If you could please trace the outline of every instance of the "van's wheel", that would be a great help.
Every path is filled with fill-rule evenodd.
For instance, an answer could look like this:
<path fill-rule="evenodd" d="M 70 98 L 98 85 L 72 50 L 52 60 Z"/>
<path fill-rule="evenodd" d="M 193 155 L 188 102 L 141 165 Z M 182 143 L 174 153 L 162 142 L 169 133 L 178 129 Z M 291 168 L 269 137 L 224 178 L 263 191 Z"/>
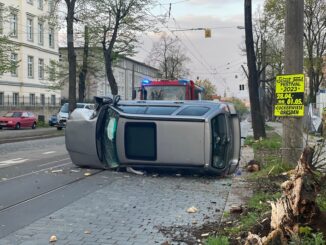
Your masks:
<path fill-rule="evenodd" d="M 32 129 L 35 129 L 36 127 L 36 123 L 34 122 L 32 126 Z"/>
<path fill-rule="evenodd" d="M 62 130 L 62 127 L 57 127 L 57 130 Z"/>
<path fill-rule="evenodd" d="M 17 123 L 15 126 L 16 131 L 17 130 L 21 128 L 20 123 Z"/>

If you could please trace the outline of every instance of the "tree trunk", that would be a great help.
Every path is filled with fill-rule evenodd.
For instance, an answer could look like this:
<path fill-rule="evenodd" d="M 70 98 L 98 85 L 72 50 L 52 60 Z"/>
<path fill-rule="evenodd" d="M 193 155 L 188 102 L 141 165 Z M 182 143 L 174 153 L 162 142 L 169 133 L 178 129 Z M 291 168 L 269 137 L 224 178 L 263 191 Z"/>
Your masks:
<path fill-rule="evenodd" d="M 74 47 L 74 31 L 73 27 L 74 23 L 74 18 L 75 4 L 76 0 L 66 0 L 67 10 L 67 16 L 66 20 L 67 24 L 67 42 L 68 52 L 69 74 L 69 100 L 68 98 L 69 104 L 69 113 L 71 113 L 76 107 L 76 55 Z"/>
<path fill-rule="evenodd" d="M 84 102 L 85 96 L 85 83 L 88 70 L 88 63 L 89 45 L 89 39 L 88 26 L 85 26 L 84 32 L 85 37 L 84 38 L 84 48 L 83 59 L 83 63 L 82 68 L 79 75 L 79 97 L 78 95 L 79 100 L 77 101 L 82 102 Z"/>
<path fill-rule="evenodd" d="M 249 76 L 248 82 L 250 103 L 251 108 L 252 122 L 253 131 L 255 140 L 261 137 L 266 137 L 264 125 L 264 121 L 260 110 L 259 91 L 258 73 L 256 65 L 256 56 L 254 50 L 254 45 L 252 29 L 251 4 L 251 0 L 245 0 L 245 25 L 246 45 L 247 61 Z"/>
<path fill-rule="evenodd" d="M 111 90 L 112 95 L 117 95 L 118 93 L 118 87 L 113 73 L 112 66 L 112 60 L 111 55 L 108 50 L 104 49 L 106 48 L 104 46 L 103 50 L 105 61 L 106 73 L 109 83 Z"/>
<path fill-rule="evenodd" d="M 113 59 L 112 57 L 114 45 L 117 39 L 119 26 L 122 17 L 121 14 L 121 10 L 119 9 L 116 14 L 115 21 L 115 23 L 112 36 L 107 47 L 106 38 L 104 35 L 104 40 L 102 44 L 103 51 L 105 60 L 106 73 L 110 86 L 112 95 L 118 95 L 118 87 L 113 73 L 112 64 Z"/>

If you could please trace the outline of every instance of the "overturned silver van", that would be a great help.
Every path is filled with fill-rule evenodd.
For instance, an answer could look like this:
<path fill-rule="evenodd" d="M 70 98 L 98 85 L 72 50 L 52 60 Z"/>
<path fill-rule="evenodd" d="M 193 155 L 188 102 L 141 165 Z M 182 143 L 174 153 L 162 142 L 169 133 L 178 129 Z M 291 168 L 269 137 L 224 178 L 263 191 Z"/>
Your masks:
<path fill-rule="evenodd" d="M 232 174 L 238 167 L 240 155 L 240 123 L 233 104 L 207 101 L 120 101 L 107 98 L 96 98 L 98 106 L 92 117 L 88 118 L 72 113 L 67 125 L 65 134 L 66 140 L 66 147 L 74 164 L 83 167 L 108 169 L 122 166 L 143 167 L 194 168 L 206 170 L 221 175 Z"/>

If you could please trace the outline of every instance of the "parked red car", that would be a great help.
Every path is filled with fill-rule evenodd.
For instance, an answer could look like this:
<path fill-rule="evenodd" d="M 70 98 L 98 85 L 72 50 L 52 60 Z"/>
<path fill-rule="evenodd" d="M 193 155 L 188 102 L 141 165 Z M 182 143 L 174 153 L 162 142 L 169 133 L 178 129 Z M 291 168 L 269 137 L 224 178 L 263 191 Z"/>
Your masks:
<path fill-rule="evenodd" d="M 0 129 L 5 127 L 8 128 L 13 128 L 18 129 L 23 128 L 30 127 L 35 130 L 37 122 L 36 116 L 31 112 L 25 111 L 15 111 L 13 112 L 9 112 L 2 117 L 0 117 Z"/>

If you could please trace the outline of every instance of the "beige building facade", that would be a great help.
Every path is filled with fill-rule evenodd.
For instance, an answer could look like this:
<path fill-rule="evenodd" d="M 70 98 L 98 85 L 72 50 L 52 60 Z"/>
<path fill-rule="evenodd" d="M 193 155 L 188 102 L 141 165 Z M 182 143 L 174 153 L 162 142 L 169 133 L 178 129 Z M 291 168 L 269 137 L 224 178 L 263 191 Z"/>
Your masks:
<path fill-rule="evenodd" d="M 50 106 L 54 107 L 60 104 L 61 97 L 60 90 L 50 90 L 48 87 L 46 68 L 50 61 L 59 59 L 58 34 L 54 23 L 49 20 L 49 14 L 53 9 L 53 0 L 0 0 L 0 5 L 2 17 L 7 16 L 2 19 L 1 25 L 2 29 L 2 35 L 7 35 L 17 46 L 17 50 L 11 53 L 11 59 L 14 61 L 19 61 L 18 68 L 9 72 L 0 75 L 0 106 L 11 106 L 15 107 L 20 106 Z"/>
<path fill-rule="evenodd" d="M 146 79 L 157 79 L 161 77 L 160 71 L 157 69 L 146 64 L 127 57 L 123 57 L 114 62 L 113 71 L 118 87 L 118 92 L 123 100 L 132 100 L 132 90 L 135 89 L 137 93 L 136 99 L 139 99 L 139 89 L 143 80 Z M 85 83 L 85 101 L 92 101 L 94 96 L 111 96 L 111 92 L 105 71 L 105 64 L 102 51 L 101 49 L 90 49 L 89 52 L 88 67 L 88 71 Z M 76 48 L 75 50 L 77 57 L 77 96 L 78 98 L 78 72 L 80 71 L 82 64 L 83 52 L 83 48 Z M 63 64 L 63 68 L 67 70 L 68 68 L 67 48 L 60 48 L 60 63 Z M 63 77 L 63 86 L 61 96 L 62 100 L 68 100 L 68 77 Z M 68 72 L 62 72 L 65 74 Z"/>

